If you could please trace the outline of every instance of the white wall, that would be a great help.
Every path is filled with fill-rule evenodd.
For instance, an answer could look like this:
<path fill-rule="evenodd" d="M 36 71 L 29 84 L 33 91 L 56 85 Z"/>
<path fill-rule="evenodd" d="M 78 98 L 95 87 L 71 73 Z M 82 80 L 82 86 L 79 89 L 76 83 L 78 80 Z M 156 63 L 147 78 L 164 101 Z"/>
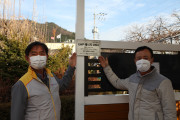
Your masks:
<path fill-rule="evenodd" d="M 76 52 L 75 51 L 75 43 L 45 43 L 50 50 L 53 50 L 62 48 L 63 44 L 65 47 L 68 46 L 72 47 L 72 53 Z"/>

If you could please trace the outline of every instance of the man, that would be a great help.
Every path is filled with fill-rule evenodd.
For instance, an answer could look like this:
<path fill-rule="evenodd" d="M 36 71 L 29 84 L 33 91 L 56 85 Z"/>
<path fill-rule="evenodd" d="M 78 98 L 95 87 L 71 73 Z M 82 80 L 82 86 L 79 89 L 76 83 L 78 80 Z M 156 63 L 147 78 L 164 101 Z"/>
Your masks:
<path fill-rule="evenodd" d="M 11 120 L 60 120 L 60 114 L 61 104 L 59 94 L 59 90 L 62 90 L 66 88 L 71 81 L 74 73 L 76 62 L 76 55 L 75 53 L 70 57 L 69 62 L 69 66 L 65 74 L 61 80 L 56 77 L 49 69 L 45 68 L 48 57 L 48 50 L 47 46 L 43 43 L 39 42 L 34 42 L 30 44 L 26 47 L 25 53 L 25 57 L 29 64 L 28 72 L 23 76 L 13 85 L 12 90 L 11 116 Z"/>
<path fill-rule="evenodd" d="M 99 61 L 108 79 L 115 88 L 119 89 L 128 90 L 129 92 L 129 114 L 128 116 L 129 120 L 176 120 L 176 108 L 174 94 L 172 86 L 171 81 L 163 75 L 159 74 L 154 66 L 151 66 L 154 60 L 153 53 L 152 49 L 146 46 L 143 46 L 136 49 L 134 55 L 134 60 L 136 64 L 137 70 L 138 71 L 129 77 L 130 78 L 122 79 L 118 78 L 114 72 L 112 70 L 108 63 L 108 59 L 101 56 L 99 57 Z"/>

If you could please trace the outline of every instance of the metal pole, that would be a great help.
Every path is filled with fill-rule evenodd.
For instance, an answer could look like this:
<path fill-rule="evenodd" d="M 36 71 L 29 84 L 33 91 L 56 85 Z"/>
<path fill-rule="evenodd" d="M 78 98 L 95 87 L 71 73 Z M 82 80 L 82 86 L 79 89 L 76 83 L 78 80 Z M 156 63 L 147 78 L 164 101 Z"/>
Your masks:
<path fill-rule="evenodd" d="M 84 57 L 82 56 L 77 56 L 76 72 L 75 89 L 75 120 L 84 120 L 84 73 L 83 75 L 84 71 Z M 75 41 L 76 43 L 78 39 L 84 39 L 84 10 L 85 12 L 84 7 L 85 5 L 84 4 L 85 0 L 77 0 L 76 17 L 76 32 Z"/>

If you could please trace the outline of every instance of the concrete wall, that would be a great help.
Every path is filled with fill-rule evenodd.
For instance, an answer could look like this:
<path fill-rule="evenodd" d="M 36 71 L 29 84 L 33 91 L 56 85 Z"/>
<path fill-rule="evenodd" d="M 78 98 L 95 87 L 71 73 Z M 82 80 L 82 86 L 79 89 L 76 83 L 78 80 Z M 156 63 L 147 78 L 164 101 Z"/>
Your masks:
<path fill-rule="evenodd" d="M 75 43 L 45 43 L 50 50 L 62 49 L 61 48 L 63 45 L 65 46 L 69 46 L 72 47 L 72 53 L 76 52 L 75 51 Z"/>

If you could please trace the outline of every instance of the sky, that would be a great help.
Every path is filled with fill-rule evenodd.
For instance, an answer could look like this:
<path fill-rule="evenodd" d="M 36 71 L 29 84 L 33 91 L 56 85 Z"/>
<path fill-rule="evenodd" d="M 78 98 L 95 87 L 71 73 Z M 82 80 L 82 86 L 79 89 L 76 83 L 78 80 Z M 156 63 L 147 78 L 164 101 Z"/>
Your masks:
<path fill-rule="evenodd" d="M 150 21 L 160 16 L 163 17 L 172 19 L 171 15 L 175 10 L 180 16 L 180 0 L 85 0 L 85 38 L 89 39 L 93 39 L 92 29 L 93 29 L 95 25 L 98 29 L 98 34 L 96 34 L 95 39 L 100 40 L 110 40 L 115 41 L 124 40 L 126 34 L 128 30 L 133 25 L 137 25 L 146 24 Z M 72 32 L 75 32 L 76 14 L 76 0 L 36 0 L 36 3 L 33 2 L 33 0 L 21 0 L 21 16 L 24 18 L 33 19 L 38 22 L 44 23 L 45 22 L 53 22 L 58 25 Z M 20 1 L 16 0 L 15 8 L 15 12 L 18 17 L 19 11 L 19 2 Z M 96 17 L 95 21 L 96 23 L 94 26 L 94 13 Z M 35 4 L 34 9 L 35 12 L 33 12 L 33 4 Z M 98 14 L 100 13 L 104 13 L 104 16 Z M 15 0 L 8 0 L 12 3 Z M 1 11 L 2 13 L 2 8 Z"/>

